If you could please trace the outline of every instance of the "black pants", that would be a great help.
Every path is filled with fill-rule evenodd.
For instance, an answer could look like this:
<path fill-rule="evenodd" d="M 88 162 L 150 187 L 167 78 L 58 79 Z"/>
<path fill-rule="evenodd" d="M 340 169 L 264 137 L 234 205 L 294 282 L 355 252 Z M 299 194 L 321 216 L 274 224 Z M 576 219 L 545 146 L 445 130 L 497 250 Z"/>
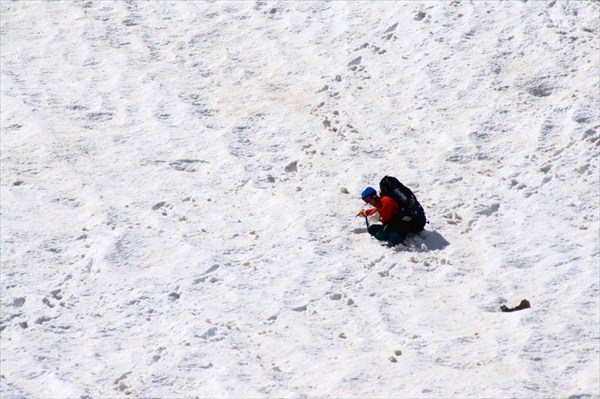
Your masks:
<path fill-rule="evenodd" d="M 396 245 L 403 242 L 409 233 L 420 233 L 424 228 L 426 221 L 425 216 L 423 212 L 420 212 L 409 221 L 398 220 L 398 219 L 384 225 L 380 224 L 374 224 L 369 227 L 368 233 L 380 241 L 387 241 L 392 245 Z"/>
<path fill-rule="evenodd" d="M 383 225 L 379 224 L 374 224 L 369 227 L 368 233 L 380 241 L 387 241 L 392 245 L 396 245 L 404 241 L 408 232 L 405 233 L 396 229 L 395 227 L 390 224 Z"/>

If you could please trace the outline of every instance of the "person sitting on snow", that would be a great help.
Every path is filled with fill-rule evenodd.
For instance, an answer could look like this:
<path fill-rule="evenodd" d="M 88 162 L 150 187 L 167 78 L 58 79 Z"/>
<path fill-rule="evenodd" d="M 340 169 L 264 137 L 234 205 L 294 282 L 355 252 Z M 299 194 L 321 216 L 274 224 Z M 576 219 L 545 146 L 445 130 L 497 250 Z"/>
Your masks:
<path fill-rule="evenodd" d="M 403 207 L 393 197 L 386 195 L 378 196 L 376 190 L 371 187 L 367 187 L 362 191 L 361 196 L 364 202 L 370 204 L 373 208 L 360 210 L 359 215 L 365 217 L 373 216 L 378 212 L 380 224 L 374 224 L 368 225 L 368 233 L 380 241 L 387 241 L 389 246 L 394 246 L 403 242 L 409 233 L 418 233 L 423 230 L 425 222 L 425 217 L 422 209 L 415 198 L 412 208 L 405 202 Z"/>

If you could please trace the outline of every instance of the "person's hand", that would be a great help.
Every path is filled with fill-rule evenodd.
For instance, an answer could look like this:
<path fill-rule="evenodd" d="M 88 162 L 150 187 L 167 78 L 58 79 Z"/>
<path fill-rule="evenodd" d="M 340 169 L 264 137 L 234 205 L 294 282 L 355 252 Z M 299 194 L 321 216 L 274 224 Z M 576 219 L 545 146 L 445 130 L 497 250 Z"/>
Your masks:
<path fill-rule="evenodd" d="M 363 209 L 362 208 L 358 214 L 359 216 L 363 217 L 367 216 L 366 211 Z"/>

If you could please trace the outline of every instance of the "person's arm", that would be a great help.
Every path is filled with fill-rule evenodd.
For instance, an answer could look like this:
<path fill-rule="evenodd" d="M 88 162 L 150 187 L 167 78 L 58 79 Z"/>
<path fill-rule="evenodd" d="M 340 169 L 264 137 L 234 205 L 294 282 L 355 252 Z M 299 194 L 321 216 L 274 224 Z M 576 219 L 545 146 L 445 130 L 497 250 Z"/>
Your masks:
<path fill-rule="evenodd" d="M 375 208 L 371 208 L 369 209 L 361 209 L 361 212 L 360 210 L 359 215 L 364 217 L 365 216 L 371 216 L 378 212 L 379 211 Z"/>

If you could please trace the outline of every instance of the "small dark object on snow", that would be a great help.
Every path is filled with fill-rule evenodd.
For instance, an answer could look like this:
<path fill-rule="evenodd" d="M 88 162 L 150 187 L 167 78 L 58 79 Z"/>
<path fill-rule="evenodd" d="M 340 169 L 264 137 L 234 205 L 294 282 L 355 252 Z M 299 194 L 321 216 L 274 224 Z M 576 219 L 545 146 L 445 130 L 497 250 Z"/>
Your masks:
<path fill-rule="evenodd" d="M 511 308 L 506 307 L 508 306 L 502 305 L 500 308 L 502 312 L 511 312 L 526 309 L 531 307 L 530 303 L 527 299 L 523 299 L 517 307 Z"/>

